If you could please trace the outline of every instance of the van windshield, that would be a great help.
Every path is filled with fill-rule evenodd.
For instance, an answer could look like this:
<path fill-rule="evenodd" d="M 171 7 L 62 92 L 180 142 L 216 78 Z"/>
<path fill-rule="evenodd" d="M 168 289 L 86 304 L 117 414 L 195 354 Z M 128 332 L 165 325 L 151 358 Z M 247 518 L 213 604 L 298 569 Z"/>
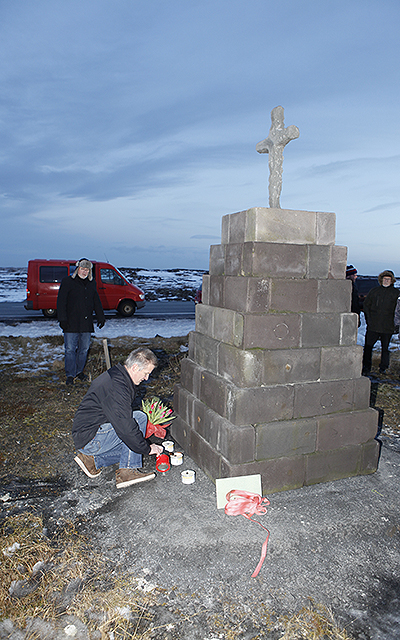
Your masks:
<path fill-rule="evenodd" d="M 118 274 L 115 270 L 107 268 L 100 268 L 100 278 L 102 283 L 116 285 L 126 285 L 125 281 L 120 274 Z"/>

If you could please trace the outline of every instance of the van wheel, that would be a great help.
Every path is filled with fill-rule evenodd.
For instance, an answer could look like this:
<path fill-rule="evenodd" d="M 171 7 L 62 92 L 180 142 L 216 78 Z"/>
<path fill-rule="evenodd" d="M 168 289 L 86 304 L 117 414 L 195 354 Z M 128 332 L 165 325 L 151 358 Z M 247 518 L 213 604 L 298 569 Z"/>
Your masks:
<path fill-rule="evenodd" d="M 124 300 L 119 304 L 118 309 L 118 313 L 123 316 L 125 317 L 129 317 L 135 314 L 136 307 L 135 303 L 131 300 Z"/>
<path fill-rule="evenodd" d="M 42 311 L 43 315 L 47 318 L 55 318 L 57 315 L 57 310 L 55 309 L 42 309 Z"/>

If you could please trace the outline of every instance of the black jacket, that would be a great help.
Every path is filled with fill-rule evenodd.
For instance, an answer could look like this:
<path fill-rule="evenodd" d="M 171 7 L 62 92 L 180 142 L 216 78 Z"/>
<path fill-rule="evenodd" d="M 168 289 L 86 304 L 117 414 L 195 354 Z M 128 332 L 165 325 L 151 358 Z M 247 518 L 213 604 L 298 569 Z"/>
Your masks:
<path fill-rule="evenodd" d="M 363 308 L 368 330 L 381 333 L 394 334 L 394 315 L 400 291 L 392 285 L 385 287 L 381 285 L 370 290 L 367 295 L 363 304 Z"/>
<path fill-rule="evenodd" d="M 150 445 L 141 432 L 137 423 L 132 416 L 133 406 L 135 395 L 135 387 L 124 365 L 117 364 L 94 380 L 79 406 L 74 419 L 72 431 L 73 440 L 76 448 L 81 449 L 94 438 L 100 425 L 106 423 L 111 423 L 119 438 L 133 451 L 140 454 L 148 454 L 150 450 Z"/>
<path fill-rule="evenodd" d="M 70 275 L 62 279 L 57 300 L 57 314 L 59 323 L 65 332 L 78 333 L 93 332 L 94 328 L 93 323 L 93 311 L 95 312 L 97 321 L 104 323 L 105 319 L 103 310 L 97 290 L 95 280 L 83 279 L 78 276 L 74 278 Z"/>

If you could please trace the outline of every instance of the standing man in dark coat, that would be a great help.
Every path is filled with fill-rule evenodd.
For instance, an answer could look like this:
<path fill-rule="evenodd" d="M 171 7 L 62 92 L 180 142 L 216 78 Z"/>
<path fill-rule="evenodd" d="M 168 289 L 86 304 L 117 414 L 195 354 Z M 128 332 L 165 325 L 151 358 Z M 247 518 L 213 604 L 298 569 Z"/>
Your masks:
<path fill-rule="evenodd" d="M 394 273 L 390 270 L 386 270 L 378 275 L 379 286 L 370 290 L 364 301 L 363 309 L 367 326 L 363 357 L 363 367 L 362 374 L 367 376 L 371 372 L 372 356 L 372 351 L 375 344 L 379 339 L 381 342 L 381 359 L 379 367 L 380 373 L 384 373 L 389 366 L 389 344 L 392 336 L 395 331 L 394 320 L 395 311 L 400 291 L 394 287 L 395 279 Z"/>
<path fill-rule="evenodd" d="M 66 385 L 72 385 L 75 377 L 83 381 L 86 377 L 83 371 L 86 363 L 87 356 L 90 346 L 91 334 L 94 330 L 93 321 L 93 312 L 95 312 L 98 327 L 102 328 L 105 323 L 105 317 L 92 272 L 93 264 L 84 257 L 76 263 L 76 269 L 72 275 L 63 278 L 59 290 L 57 302 L 57 312 L 59 323 L 64 333 Z"/>

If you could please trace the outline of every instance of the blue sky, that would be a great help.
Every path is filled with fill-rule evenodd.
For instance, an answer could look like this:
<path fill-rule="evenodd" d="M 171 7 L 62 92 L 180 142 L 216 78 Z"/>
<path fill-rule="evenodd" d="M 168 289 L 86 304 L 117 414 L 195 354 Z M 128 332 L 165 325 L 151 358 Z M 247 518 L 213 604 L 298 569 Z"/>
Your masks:
<path fill-rule="evenodd" d="M 349 247 L 348 261 L 356 265 L 360 273 L 373 274 L 390 267 L 400 276 L 400 163 L 399 0 L 158 0 L 0 0 L 0 166 L 1 266 L 23 266 L 34 257 L 106 259 L 117 266 L 152 268 L 208 268 L 209 246 L 220 242 L 221 216 L 255 206 L 268 206 L 268 155 L 257 154 L 254 146 L 269 134 L 271 109 L 280 104 L 285 108 L 285 125 L 298 125 L 301 136 L 285 147 L 281 208 L 336 212 L 337 218 L 336 243 Z"/>

